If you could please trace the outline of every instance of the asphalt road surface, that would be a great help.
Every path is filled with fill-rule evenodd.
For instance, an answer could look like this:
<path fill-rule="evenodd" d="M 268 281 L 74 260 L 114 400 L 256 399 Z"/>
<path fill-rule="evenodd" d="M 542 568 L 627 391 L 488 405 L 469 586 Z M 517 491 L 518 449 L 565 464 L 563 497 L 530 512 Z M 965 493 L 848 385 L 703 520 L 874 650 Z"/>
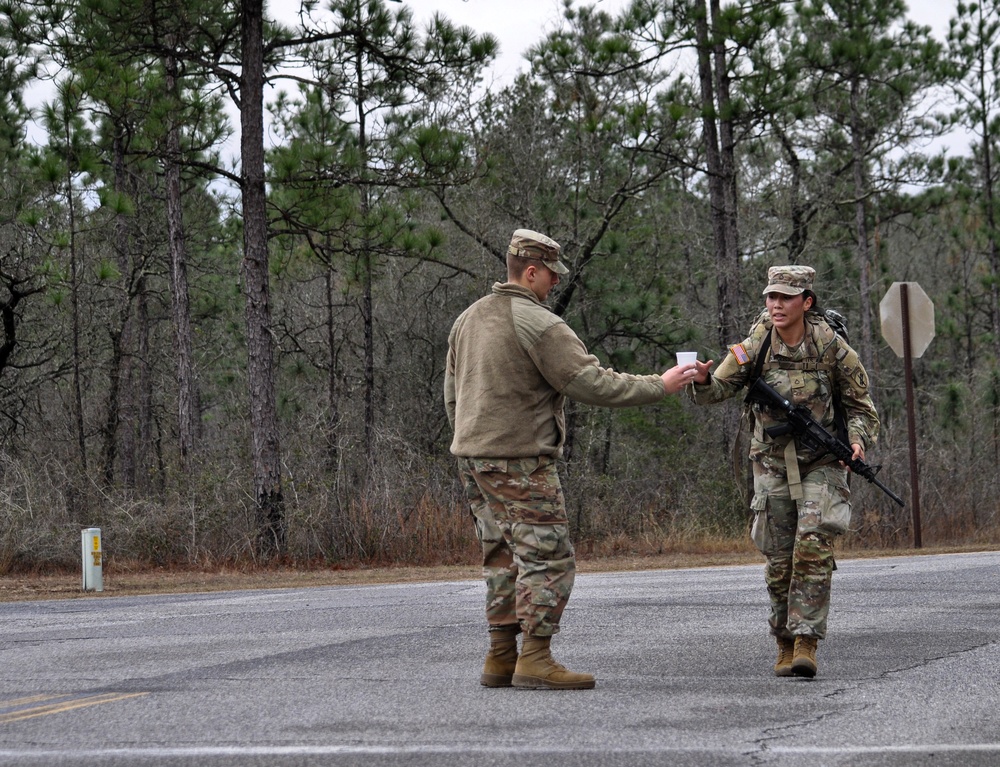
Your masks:
<path fill-rule="evenodd" d="M 820 643 L 817 679 L 773 677 L 775 645 L 767 630 L 762 565 L 579 576 L 553 654 L 570 668 L 595 673 L 598 687 L 590 691 L 536 691 L 482 688 L 477 682 L 487 642 L 482 615 L 484 588 L 478 581 L 139 597 L 109 597 L 0 605 L 0 765 L 224 765 L 282 767 L 293 765 L 398 765 L 586 767 L 664 765 L 1000 765 L 1000 552 L 842 561 L 835 577 L 829 639 Z"/>

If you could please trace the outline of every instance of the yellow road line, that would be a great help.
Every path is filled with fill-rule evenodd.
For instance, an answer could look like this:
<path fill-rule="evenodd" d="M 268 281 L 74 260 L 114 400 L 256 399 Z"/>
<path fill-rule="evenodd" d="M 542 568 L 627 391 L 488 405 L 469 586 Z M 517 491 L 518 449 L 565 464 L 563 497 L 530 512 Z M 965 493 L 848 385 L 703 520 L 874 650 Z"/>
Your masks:
<path fill-rule="evenodd" d="M 0 710 L 27 705 L 34 703 L 51 700 L 57 698 L 67 697 L 64 695 L 42 694 L 5 701 L 0 701 Z"/>
<path fill-rule="evenodd" d="M 13 711 L 0 715 L 0 724 L 22 721 L 27 719 L 65 712 L 86 707 L 144 696 L 149 693 L 143 692 L 137 693 L 107 693 L 66 700 L 17 711 Z M 39 703 L 59 696 L 36 696 Z M 24 705 L 12 701 L 2 705 L 8 706 L 13 705 Z M 20 699 L 25 702 L 32 701 L 30 699 Z"/>

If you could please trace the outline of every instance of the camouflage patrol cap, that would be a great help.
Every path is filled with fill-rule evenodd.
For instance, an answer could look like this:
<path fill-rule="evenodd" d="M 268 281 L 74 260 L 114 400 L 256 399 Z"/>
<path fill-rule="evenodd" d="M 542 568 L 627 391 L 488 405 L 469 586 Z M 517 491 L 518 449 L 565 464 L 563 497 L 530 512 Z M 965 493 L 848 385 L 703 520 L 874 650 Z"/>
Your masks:
<path fill-rule="evenodd" d="M 799 295 L 807 290 L 812 292 L 815 273 L 813 268 L 801 265 L 772 266 L 768 271 L 768 284 L 763 292 L 764 296 L 770 293 L 779 293 L 791 296 Z"/>
<path fill-rule="evenodd" d="M 538 232 L 526 229 L 518 229 L 513 234 L 508 250 L 509 254 L 525 258 L 540 260 L 547 268 L 556 273 L 562 275 L 568 274 L 569 270 L 559 259 L 561 247 L 558 243 L 545 235 Z"/>

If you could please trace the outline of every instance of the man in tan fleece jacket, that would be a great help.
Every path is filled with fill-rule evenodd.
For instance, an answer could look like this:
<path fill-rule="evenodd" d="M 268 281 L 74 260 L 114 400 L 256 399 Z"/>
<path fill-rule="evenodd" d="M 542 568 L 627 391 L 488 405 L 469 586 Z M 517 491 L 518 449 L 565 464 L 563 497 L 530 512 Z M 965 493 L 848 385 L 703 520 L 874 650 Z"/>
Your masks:
<path fill-rule="evenodd" d="M 553 659 L 548 645 L 567 603 L 575 576 L 575 559 L 556 462 L 562 453 L 565 436 L 564 402 L 567 397 L 586 404 L 615 407 L 650 404 L 682 390 L 697 372 L 693 364 L 675 367 L 660 375 L 629 375 L 602 368 L 569 326 L 542 303 L 568 269 L 560 260 L 560 245 L 546 235 L 523 228 L 514 232 L 507 253 L 507 283 L 495 283 L 490 294 L 476 302 L 458 317 L 451 330 L 444 385 L 445 407 L 455 435 L 450 450 L 456 456 L 482 547 L 487 594 L 486 612 L 491 641 L 481 679 L 483 686 L 543 689 L 591 689 L 596 684 L 593 675 L 571 672 Z M 517 646 L 517 633 L 525 634 L 520 655 Z"/>

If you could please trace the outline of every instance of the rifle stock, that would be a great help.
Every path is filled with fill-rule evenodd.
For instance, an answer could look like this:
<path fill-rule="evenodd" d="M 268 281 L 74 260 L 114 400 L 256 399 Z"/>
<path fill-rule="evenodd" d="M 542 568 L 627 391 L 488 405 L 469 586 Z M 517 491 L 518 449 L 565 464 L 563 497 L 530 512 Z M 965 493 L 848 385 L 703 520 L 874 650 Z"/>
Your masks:
<path fill-rule="evenodd" d="M 884 492 L 894 501 L 901 506 L 905 506 L 904 500 L 883 484 L 876 476 L 882 466 L 872 466 L 859 459 L 853 458 L 853 449 L 828 431 L 815 419 L 807 408 L 795 405 L 780 394 L 759 376 L 750 388 L 747 399 L 776 409 L 784 413 L 787 419 L 787 423 L 765 429 L 766 433 L 772 438 L 790 433 L 801 439 L 809 448 L 831 454 L 850 468 L 852 472 L 864 478 Z"/>

